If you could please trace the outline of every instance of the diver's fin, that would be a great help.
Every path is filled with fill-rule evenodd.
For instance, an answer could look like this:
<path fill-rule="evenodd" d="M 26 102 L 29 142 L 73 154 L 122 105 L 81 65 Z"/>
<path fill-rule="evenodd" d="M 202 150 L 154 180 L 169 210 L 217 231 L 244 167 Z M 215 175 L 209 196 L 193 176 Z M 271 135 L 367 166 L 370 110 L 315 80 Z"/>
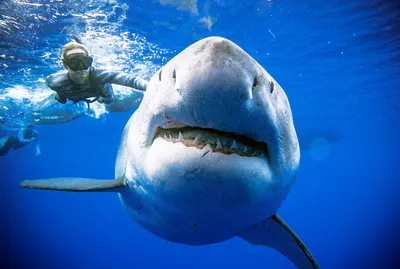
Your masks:
<path fill-rule="evenodd" d="M 33 180 L 26 180 L 20 183 L 20 186 L 26 188 L 38 189 L 47 190 L 62 191 L 85 192 L 119 192 L 126 188 L 123 177 L 119 179 L 111 180 L 104 180 L 88 178 L 75 178 L 71 177 L 69 178 L 56 178 Z"/>
<path fill-rule="evenodd" d="M 238 236 L 252 244 L 266 246 L 274 248 L 290 260 L 300 269 L 318 269 L 320 268 L 316 261 L 300 238 L 295 233 L 277 214 L 276 214 L 271 217 L 248 228 L 242 231 Z"/>

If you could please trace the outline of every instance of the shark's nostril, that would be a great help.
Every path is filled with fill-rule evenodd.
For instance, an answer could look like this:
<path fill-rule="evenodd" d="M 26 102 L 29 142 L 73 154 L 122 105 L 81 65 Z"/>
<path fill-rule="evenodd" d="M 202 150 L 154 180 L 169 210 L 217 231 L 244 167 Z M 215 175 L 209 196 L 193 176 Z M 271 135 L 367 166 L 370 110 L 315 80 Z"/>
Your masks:
<path fill-rule="evenodd" d="M 176 79 L 176 70 L 174 68 L 173 74 L 173 78 Z"/>
<path fill-rule="evenodd" d="M 159 81 L 161 81 L 162 77 L 162 70 L 160 70 L 159 73 Z"/>
<path fill-rule="evenodd" d="M 275 86 L 273 81 L 271 81 L 270 84 L 270 93 L 272 94 L 274 90 L 274 86 Z"/>

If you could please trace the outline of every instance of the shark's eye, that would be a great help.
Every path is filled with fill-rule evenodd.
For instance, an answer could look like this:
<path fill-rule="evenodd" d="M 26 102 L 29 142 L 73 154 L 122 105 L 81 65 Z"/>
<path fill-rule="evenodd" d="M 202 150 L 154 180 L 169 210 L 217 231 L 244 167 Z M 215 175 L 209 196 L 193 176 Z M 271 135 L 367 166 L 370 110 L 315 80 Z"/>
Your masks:
<path fill-rule="evenodd" d="M 162 70 L 160 70 L 159 73 L 159 81 L 161 81 L 162 75 Z"/>
<path fill-rule="evenodd" d="M 272 94 L 274 90 L 274 82 L 272 81 L 270 81 L 270 93 Z"/>

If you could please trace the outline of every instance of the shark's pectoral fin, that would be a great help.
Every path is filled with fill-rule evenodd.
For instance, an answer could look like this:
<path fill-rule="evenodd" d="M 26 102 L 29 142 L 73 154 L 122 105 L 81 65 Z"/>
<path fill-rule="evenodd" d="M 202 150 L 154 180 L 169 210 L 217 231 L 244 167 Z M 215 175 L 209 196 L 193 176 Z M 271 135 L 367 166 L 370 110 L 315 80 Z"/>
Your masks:
<path fill-rule="evenodd" d="M 119 192 L 126 188 L 123 178 L 112 180 L 104 180 L 88 178 L 76 178 L 71 177 L 67 178 L 56 178 L 33 180 L 26 180 L 20 183 L 20 186 L 26 188 L 39 189 L 46 190 L 63 191 L 86 192 Z"/>
<path fill-rule="evenodd" d="M 305 245 L 290 227 L 276 214 L 271 217 L 244 230 L 237 235 L 253 245 L 260 245 L 274 248 L 290 260 L 300 269 L 319 269 L 319 266 Z"/>

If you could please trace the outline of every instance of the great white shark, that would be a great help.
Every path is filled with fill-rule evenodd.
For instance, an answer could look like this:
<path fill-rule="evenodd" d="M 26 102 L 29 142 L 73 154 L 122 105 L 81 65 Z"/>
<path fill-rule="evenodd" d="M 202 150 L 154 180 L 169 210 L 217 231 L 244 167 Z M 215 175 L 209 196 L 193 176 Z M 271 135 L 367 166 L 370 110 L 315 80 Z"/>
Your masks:
<path fill-rule="evenodd" d="M 208 37 L 189 46 L 173 58 L 152 76 L 142 101 L 125 126 L 121 139 L 115 166 L 115 178 L 110 180 L 85 178 L 55 178 L 23 181 L 20 185 L 26 188 L 65 191 L 100 192 L 117 192 L 122 204 L 135 220 L 145 229 L 163 239 L 182 244 L 197 246 L 222 242 L 237 236 L 252 244 L 275 248 L 301 269 L 319 268 L 316 261 L 300 238 L 276 213 L 287 196 L 295 180 L 300 161 L 300 150 L 289 101 L 284 91 L 278 83 L 267 71 L 239 46 L 227 39 L 220 37 Z"/>

